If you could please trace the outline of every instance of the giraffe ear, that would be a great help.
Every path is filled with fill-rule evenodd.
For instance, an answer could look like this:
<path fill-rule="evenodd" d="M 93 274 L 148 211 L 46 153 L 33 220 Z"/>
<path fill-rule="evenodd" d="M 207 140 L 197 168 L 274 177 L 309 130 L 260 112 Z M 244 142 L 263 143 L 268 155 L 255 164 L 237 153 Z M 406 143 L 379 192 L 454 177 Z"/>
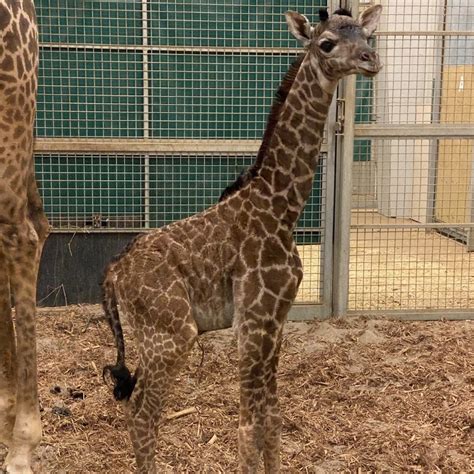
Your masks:
<path fill-rule="evenodd" d="M 359 22 L 361 26 L 365 29 L 368 36 L 372 35 L 375 31 L 378 25 L 380 18 L 382 10 L 382 5 L 375 5 L 368 8 L 361 13 L 359 17 Z"/>
<path fill-rule="evenodd" d="M 314 28 L 311 25 L 309 21 L 305 16 L 293 11 L 287 11 L 285 15 L 289 30 L 297 40 L 301 42 L 305 47 L 311 41 Z"/>

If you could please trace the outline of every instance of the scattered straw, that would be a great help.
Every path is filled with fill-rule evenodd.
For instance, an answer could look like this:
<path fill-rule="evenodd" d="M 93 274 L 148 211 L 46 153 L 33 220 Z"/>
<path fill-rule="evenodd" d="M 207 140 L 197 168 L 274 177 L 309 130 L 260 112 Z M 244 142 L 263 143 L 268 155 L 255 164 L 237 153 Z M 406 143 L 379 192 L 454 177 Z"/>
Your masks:
<path fill-rule="evenodd" d="M 288 472 L 356 472 L 379 471 L 474 472 L 474 322 L 401 322 L 359 318 L 328 322 L 288 324 L 283 341 L 279 383 L 283 422 L 282 445 L 282 468 Z M 102 381 L 101 368 L 115 359 L 115 350 L 108 327 L 97 315 L 101 313 L 94 305 L 56 310 L 40 310 L 38 320 L 39 378 L 44 436 L 35 461 L 35 472 L 100 473 L 126 473 L 134 471 L 134 461 L 121 406 L 113 401 L 110 390 Z M 175 414 L 164 418 L 159 429 L 157 461 L 160 472 L 235 472 L 237 467 L 238 384 L 236 344 L 230 331 L 221 331 L 201 336 L 201 348 L 195 346 L 185 370 L 180 374 L 166 413 Z M 126 329 L 128 353 L 133 357 L 136 352 Z"/>

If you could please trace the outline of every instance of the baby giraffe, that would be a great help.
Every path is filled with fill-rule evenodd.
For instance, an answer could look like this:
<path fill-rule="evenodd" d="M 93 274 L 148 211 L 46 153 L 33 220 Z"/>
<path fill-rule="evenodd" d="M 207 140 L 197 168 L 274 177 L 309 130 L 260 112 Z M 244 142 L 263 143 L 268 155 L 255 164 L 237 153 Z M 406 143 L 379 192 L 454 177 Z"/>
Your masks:
<path fill-rule="evenodd" d="M 118 353 L 116 365 L 103 368 L 115 383 L 114 397 L 123 401 L 139 473 L 155 473 L 156 427 L 171 383 L 200 333 L 233 326 L 238 340 L 240 389 L 239 458 L 241 472 L 255 473 L 263 453 L 265 472 L 275 474 L 280 470 L 280 439 L 281 423 L 277 392 L 277 370 L 283 327 L 295 298 L 303 275 L 302 266 L 293 236 L 294 229 L 311 191 L 327 113 L 339 79 L 350 74 L 376 75 L 381 67 L 377 53 L 367 44 L 382 14 L 380 5 L 365 10 L 356 21 L 347 10 L 338 10 L 331 16 L 324 10 L 320 10 L 320 22 L 313 27 L 305 16 L 292 11 L 286 14 L 289 30 L 305 47 L 304 54 L 292 67 L 283 81 L 272 108 L 262 146 L 255 164 L 228 189 L 219 203 L 198 214 L 139 236 L 107 268 L 103 284 L 105 312 L 115 337 Z M 118 308 L 127 316 L 138 345 L 139 362 L 133 376 L 125 365 L 125 348 Z"/>

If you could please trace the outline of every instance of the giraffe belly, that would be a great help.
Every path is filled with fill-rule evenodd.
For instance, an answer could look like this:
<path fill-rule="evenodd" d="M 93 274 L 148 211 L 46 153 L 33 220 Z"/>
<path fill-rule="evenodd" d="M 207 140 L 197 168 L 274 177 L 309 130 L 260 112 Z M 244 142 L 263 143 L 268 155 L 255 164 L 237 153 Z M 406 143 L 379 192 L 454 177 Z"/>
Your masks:
<path fill-rule="evenodd" d="M 207 304 L 197 304 L 193 306 L 193 315 L 199 331 L 199 333 L 232 327 L 234 313 L 234 306 L 232 300 L 225 300 L 215 301 L 215 300 Z"/>

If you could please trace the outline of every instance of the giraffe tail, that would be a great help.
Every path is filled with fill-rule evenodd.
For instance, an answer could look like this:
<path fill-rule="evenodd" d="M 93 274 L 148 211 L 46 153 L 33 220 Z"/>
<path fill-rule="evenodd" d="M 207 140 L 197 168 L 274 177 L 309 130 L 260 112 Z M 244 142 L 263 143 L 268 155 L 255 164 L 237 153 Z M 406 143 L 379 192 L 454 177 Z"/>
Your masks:
<path fill-rule="evenodd" d="M 122 327 L 118 310 L 114 286 L 112 282 L 106 277 L 102 285 L 103 293 L 103 307 L 106 318 L 111 328 L 115 341 L 117 349 L 117 361 L 115 365 L 108 365 L 103 368 L 103 377 L 105 382 L 108 375 L 113 382 L 114 386 L 113 394 L 117 401 L 129 399 L 134 389 L 136 382 L 136 377 L 131 374 L 125 363 L 125 346 Z"/>

